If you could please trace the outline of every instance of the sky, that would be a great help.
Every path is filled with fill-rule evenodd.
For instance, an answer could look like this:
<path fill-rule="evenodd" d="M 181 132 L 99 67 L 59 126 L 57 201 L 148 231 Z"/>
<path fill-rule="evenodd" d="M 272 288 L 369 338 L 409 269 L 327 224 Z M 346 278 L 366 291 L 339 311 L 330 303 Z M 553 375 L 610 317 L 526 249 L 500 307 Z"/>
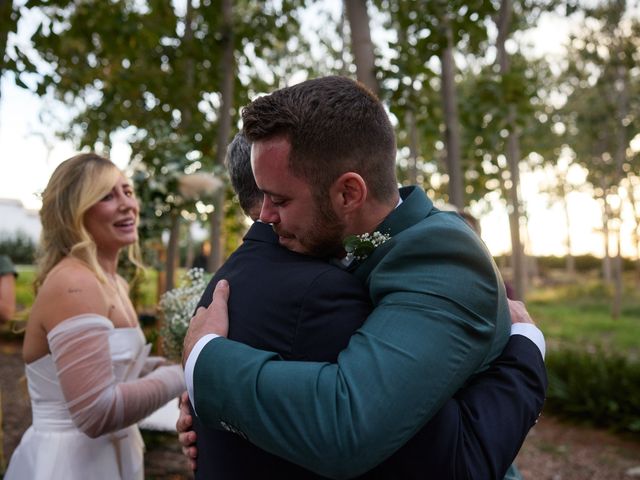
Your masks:
<path fill-rule="evenodd" d="M 0 198 L 19 198 L 28 209 L 39 209 L 40 203 L 38 195 L 44 188 L 52 172 L 58 164 L 76 153 L 71 143 L 56 139 L 53 134 L 55 123 L 50 115 L 40 116 L 44 109 L 53 107 L 56 114 L 63 118 L 69 115 L 49 100 L 39 98 L 25 90 L 16 87 L 6 76 L 2 81 L 2 96 L 0 100 Z M 522 197 L 528 208 L 528 225 L 525 236 L 528 253 L 535 255 L 563 255 L 567 252 L 565 246 L 566 226 L 561 206 L 552 204 L 540 190 L 548 172 L 524 173 L 522 179 Z M 601 228 L 600 209 L 596 202 L 587 194 L 574 193 L 569 198 L 573 254 L 587 254 L 604 255 L 602 237 L 598 232 Z M 492 253 L 498 255 L 510 251 L 510 239 L 507 213 L 499 202 L 493 202 L 490 211 L 481 215 L 482 237 Z M 565 19 L 547 17 L 542 19 L 536 31 L 527 36 L 535 53 L 553 57 L 561 54 L 563 42 L 570 28 Z M 111 158 L 121 169 L 127 165 L 131 151 L 125 144 L 116 142 L 111 152 Z M 622 226 L 623 255 L 636 256 L 631 244 L 631 222 Z"/>

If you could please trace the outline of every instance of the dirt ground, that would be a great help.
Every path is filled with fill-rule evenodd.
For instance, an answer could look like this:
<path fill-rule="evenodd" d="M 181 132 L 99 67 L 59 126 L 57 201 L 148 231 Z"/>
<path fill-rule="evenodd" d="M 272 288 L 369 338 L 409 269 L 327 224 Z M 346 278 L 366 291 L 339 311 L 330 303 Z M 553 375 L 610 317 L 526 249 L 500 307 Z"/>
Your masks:
<path fill-rule="evenodd" d="M 603 431 L 568 425 L 544 414 L 530 433 L 516 461 L 525 479 L 530 480 L 625 480 L 640 479 L 640 442 L 622 438 Z M 19 346 L 13 343 L 0 343 L 0 392 L 2 396 L 2 442 L 4 457 L 0 459 L 7 463 L 22 434 L 31 422 L 30 408 L 24 381 L 23 363 L 18 352 Z M 147 449 L 145 464 L 146 478 L 156 480 L 184 480 L 192 478 L 174 435 L 151 432 L 143 432 Z"/>

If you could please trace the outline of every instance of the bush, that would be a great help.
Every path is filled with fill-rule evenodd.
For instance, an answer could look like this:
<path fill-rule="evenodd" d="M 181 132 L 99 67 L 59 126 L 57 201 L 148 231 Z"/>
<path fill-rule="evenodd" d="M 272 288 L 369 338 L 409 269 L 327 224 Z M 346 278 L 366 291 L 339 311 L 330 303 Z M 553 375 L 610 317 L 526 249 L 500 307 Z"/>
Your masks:
<path fill-rule="evenodd" d="M 577 350 L 562 350 L 549 352 L 546 361 L 549 378 L 549 385 L 545 409 L 560 416 L 576 421 L 623 432 L 631 432 L 640 436 L 640 362 L 630 360 L 619 353 L 606 353 L 601 348 L 592 352 Z"/>
<path fill-rule="evenodd" d="M 17 231 L 13 236 L 7 235 L 6 233 L 0 234 L 0 255 L 6 255 L 11 259 L 14 264 L 32 265 L 34 263 L 36 246 L 32 239 L 25 233 L 21 231 Z"/>

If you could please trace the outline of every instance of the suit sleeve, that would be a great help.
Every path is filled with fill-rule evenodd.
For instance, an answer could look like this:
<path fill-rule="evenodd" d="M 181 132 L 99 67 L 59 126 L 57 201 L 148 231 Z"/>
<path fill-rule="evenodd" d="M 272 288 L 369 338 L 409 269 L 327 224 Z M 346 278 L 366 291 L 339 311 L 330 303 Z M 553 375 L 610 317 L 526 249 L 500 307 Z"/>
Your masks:
<path fill-rule="evenodd" d="M 519 451 L 531 427 L 536 423 L 544 402 L 548 382 L 544 362 L 539 350 L 532 341 L 521 335 L 512 335 L 504 351 L 488 370 L 474 379 L 453 398 L 459 403 L 463 419 L 464 433 L 464 451 L 467 458 L 467 470 L 468 475 L 459 478 L 502 478 Z"/>
<path fill-rule="evenodd" d="M 507 341 L 509 316 L 504 298 L 499 303 L 495 280 L 486 272 L 487 261 L 463 243 L 452 252 L 450 237 L 443 252 L 421 248 L 425 239 L 409 238 L 378 266 L 370 287 L 375 309 L 338 357 L 337 363 L 281 362 L 275 354 L 256 350 L 226 339 L 216 338 L 202 350 L 195 367 L 195 407 L 207 425 L 216 426 L 223 422 L 246 435 L 251 442 L 268 451 L 323 475 L 336 478 L 352 477 L 372 469 L 407 442 L 473 374 L 485 368 L 498 353 L 492 356 L 494 347 L 502 350 Z"/>
<path fill-rule="evenodd" d="M 518 452 L 528 432 L 536 422 L 543 405 L 547 384 L 546 370 L 539 350 L 532 341 L 522 335 L 512 335 L 504 351 L 491 365 L 489 369 L 474 378 L 451 399 L 442 408 L 409 442 L 378 469 L 374 471 L 380 477 L 412 478 L 412 472 L 405 469 L 430 472 L 430 479 L 472 479 L 503 478 Z M 429 447 L 426 453 L 425 446 Z"/>

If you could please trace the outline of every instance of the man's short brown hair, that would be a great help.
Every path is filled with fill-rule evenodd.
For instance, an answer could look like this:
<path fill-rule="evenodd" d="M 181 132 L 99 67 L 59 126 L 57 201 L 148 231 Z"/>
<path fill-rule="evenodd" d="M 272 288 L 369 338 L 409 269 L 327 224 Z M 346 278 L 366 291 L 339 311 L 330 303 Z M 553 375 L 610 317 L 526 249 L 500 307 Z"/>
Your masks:
<path fill-rule="evenodd" d="M 395 196 L 397 189 L 395 170 L 396 143 L 393 128 L 381 102 L 362 85 L 345 77 L 331 76 L 311 80 L 275 91 L 269 95 L 258 98 L 242 110 L 243 133 L 251 143 L 281 135 L 287 137 L 291 145 L 289 164 L 293 174 L 305 179 L 312 187 L 315 195 L 324 197 L 335 180 L 345 172 L 354 171 L 363 177 L 370 193 L 376 200 L 384 202 Z"/>

